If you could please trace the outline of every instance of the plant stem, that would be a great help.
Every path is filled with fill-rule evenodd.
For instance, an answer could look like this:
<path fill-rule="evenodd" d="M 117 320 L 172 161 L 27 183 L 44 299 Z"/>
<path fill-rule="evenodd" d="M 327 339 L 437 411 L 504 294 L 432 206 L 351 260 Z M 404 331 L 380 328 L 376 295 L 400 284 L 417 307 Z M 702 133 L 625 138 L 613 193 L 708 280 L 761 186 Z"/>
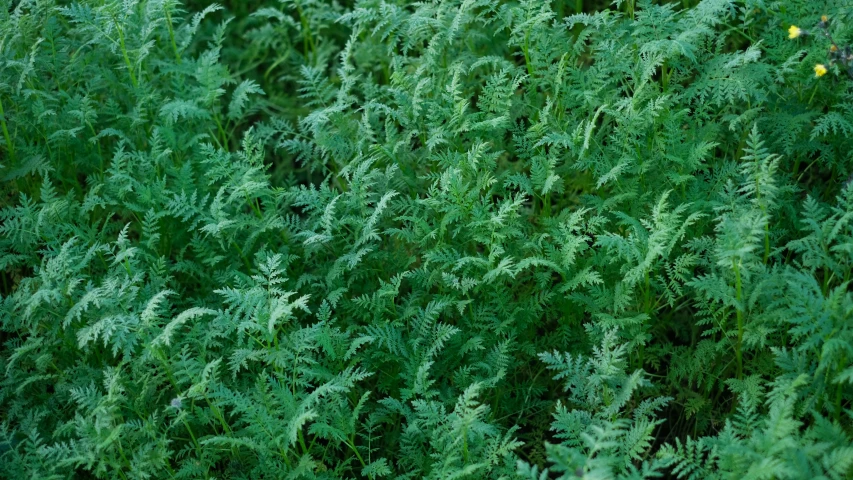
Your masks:
<path fill-rule="evenodd" d="M 836 421 L 840 423 L 841 421 L 842 406 L 843 382 L 839 382 L 837 385 L 836 395 L 835 402 L 835 417 Z M 843 356 L 839 364 L 839 370 L 843 369 L 846 362 L 846 356 Z"/>
<path fill-rule="evenodd" d="M 764 239 L 765 247 L 765 251 L 763 260 L 765 265 L 767 264 L 769 257 L 770 252 L 769 233 L 769 224 L 765 224 L 765 234 Z"/>
<path fill-rule="evenodd" d="M 316 48 L 309 22 L 307 20 L 305 16 L 300 3 L 298 2 L 294 2 L 298 12 L 303 31 L 303 45 L 306 57 L 310 49 L 312 60 L 316 59 Z"/>
<path fill-rule="evenodd" d="M 816 92 L 818 88 L 819 84 L 818 82 L 815 82 L 815 86 L 809 99 L 808 104 L 809 105 L 811 105 L 814 98 Z"/>
<path fill-rule="evenodd" d="M 14 147 L 8 130 L 5 118 L 5 112 L 3 107 L 2 98 L 0 98 L 0 123 L 6 144 L 10 157 L 13 161 L 16 159 Z"/>
<path fill-rule="evenodd" d="M 214 117 L 215 122 L 217 126 L 221 141 L 223 150 L 228 148 L 228 138 L 226 133 L 219 118 L 217 113 Z"/>
<path fill-rule="evenodd" d="M 309 451 L 304 439 L 301 427 L 298 431 L 298 440 L 302 449 L 303 453 L 303 455 L 307 455 Z"/>
<path fill-rule="evenodd" d="M 172 47 L 177 63 L 180 64 L 181 60 L 180 54 L 177 47 L 173 29 L 173 25 L 170 11 L 166 7 L 165 12 L 167 21 L 167 25 L 171 43 Z"/>
<path fill-rule="evenodd" d="M 523 53 L 525 60 L 526 67 L 529 75 L 532 79 L 533 75 L 533 69 L 530 61 L 529 52 L 529 30 L 525 35 L 523 47 Z"/>
<path fill-rule="evenodd" d="M 736 310 L 738 334 L 735 349 L 737 368 L 737 379 L 742 379 L 743 373 L 742 350 L 742 342 L 744 330 L 743 312 L 741 303 L 742 301 L 742 280 L 739 267 L 737 261 L 733 260 L 733 266 L 736 279 L 736 297 L 737 303 Z"/>
<path fill-rule="evenodd" d="M 233 433 L 231 429 L 228 425 L 224 417 L 216 405 L 211 401 L 205 392 L 204 397 L 216 417 L 219 421 L 223 428 L 228 434 L 229 436 Z"/>
<path fill-rule="evenodd" d="M 357 458 L 362 466 L 362 467 L 366 467 L 366 464 L 363 459 L 356 447 L 354 446 L 354 442 L 355 441 L 351 440 L 350 441 L 346 443 L 355 454 Z"/>
<path fill-rule="evenodd" d="M 123 31 L 116 18 L 113 16 L 114 23 L 117 29 L 119 37 L 120 45 L 124 61 L 128 70 L 129 76 L 131 80 L 132 85 L 136 88 L 138 87 L 138 83 L 133 71 L 132 63 L 131 62 L 126 48 L 124 36 Z"/>

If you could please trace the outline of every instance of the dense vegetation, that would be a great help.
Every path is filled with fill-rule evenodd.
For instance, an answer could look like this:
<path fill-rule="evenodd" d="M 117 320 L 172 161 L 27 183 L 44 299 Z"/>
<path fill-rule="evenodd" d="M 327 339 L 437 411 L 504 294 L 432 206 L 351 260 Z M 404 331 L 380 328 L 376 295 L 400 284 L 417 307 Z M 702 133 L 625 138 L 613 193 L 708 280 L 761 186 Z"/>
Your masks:
<path fill-rule="evenodd" d="M 524 0 L 234 0 L 221 6 L 198 0 L 0 0 L 0 266 L 0 477 L 15 479 L 103 478 L 118 479 L 421 479 L 530 478 L 844 479 L 853 477 L 853 107 L 853 10 L 845 0 L 560 1 Z"/>

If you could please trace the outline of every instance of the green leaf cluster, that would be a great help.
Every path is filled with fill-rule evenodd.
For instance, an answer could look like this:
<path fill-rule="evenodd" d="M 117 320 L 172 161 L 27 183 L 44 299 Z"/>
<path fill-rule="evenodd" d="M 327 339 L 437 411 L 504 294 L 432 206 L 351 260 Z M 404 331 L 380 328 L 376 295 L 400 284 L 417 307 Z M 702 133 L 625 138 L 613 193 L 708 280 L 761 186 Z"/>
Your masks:
<path fill-rule="evenodd" d="M 812 65 L 828 61 L 822 43 L 787 37 L 788 26 L 823 23 L 840 46 L 852 43 L 853 12 L 845 2 L 742 0 L 575 0 L 282 0 L 210 2 L 171 0 L 0 0 L 0 478 L 245 479 L 845 479 L 853 474 L 853 82 L 835 70 L 817 79 Z"/>

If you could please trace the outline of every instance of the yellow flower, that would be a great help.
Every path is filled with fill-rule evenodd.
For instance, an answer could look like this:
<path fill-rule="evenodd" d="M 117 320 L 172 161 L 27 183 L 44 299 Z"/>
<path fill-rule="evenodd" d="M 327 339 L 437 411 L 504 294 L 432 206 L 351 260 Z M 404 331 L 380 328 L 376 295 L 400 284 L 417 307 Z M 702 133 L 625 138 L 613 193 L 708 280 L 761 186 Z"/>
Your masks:
<path fill-rule="evenodd" d="M 828 19 L 827 15 L 822 15 L 821 17 L 821 21 L 825 23 L 826 21 L 827 23 Z"/>
<path fill-rule="evenodd" d="M 793 25 L 788 29 L 789 37 L 790 39 L 794 39 L 800 36 L 803 32 L 800 28 Z"/>
<path fill-rule="evenodd" d="M 828 70 L 827 69 L 823 64 L 818 64 L 814 66 L 815 75 L 816 77 L 820 77 L 826 74 Z"/>

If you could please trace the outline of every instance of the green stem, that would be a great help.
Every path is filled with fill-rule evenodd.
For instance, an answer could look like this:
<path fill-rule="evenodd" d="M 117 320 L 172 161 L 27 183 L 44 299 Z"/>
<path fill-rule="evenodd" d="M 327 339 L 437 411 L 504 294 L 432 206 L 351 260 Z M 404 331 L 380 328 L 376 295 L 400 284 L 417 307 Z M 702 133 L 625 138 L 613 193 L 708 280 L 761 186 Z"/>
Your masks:
<path fill-rule="evenodd" d="M 181 391 L 180 390 L 171 370 L 169 366 L 169 363 L 165 353 L 162 349 L 156 348 L 152 350 L 163 365 L 164 371 L 169 381 L 177 394 Z"/>
<path fill-rule="evenodd" d="M 283 447 L 279 447 L 279 452 L 283 459 L 284 459 L 285 463 L 290 469 L 291 465 L 291 464 L 287 454 L 287 452 Z"/>
<path fill-rule="evenodd" d="M 742 379 L 743 373 L 742 350 L 742 344 L 744 329 L 744 323 L 742 305 L 742 280 L 739 267 L 737 261 L 733 260 L 733 266 L 736 279 L 736 299 L 738 304 L 736 308 L 737 324 L 738 333 L 737 340 L 735 347 L 736 360 L 737 364 L 737 379 Z"/>
<path fill-rule="evenodd" d="M 525 35 L 523 47 L 523 53 L 525 60 L 525 62 L 528 73 L 532 80 L 533 74 L 533 69 L 530 61 L 529 52 L 529 30 Z"/>
<path fill-rule="evenodd" d="M 213 116 L 216 124 L 219 132 L 223 149 L 228 149 L 228 138 L 226 133 L 222 125 L 218 113 Z"/>
<path fill-rule="evenodd" d="M 765 243 L 764 264 L 766 265 L 768 261 L 770 252 L 769 233 L 769 224 L 765 224 L 765 234 L 764 243 Z"/>
<path fill-rule="evenodd" d="M 170 11 L 166 7 L 165 12 L 167 22 L 167 26 L 169 34 L 172 47 L 177 63 L 180 64 L 181 62 L 181 58 L 177 47 L 174 33 L 173 29 L 173 25 Z"/>
<path fill-rule="evenodd" d="M 301 428 L 298 431 L 298 440 L 303 451 L 303 455 L 307 455 L 309 451 L 309 450 L 304 440 L 303 434 Z"/>
<path fill-rule="evenodd" d="M 354 442 L 355 441 L 351 440 L 350 441 L 346 443 L 355 454 L 357 458 L 362 466 L 362 467 L 366 467 L 366 464 L 363 459 L 356 447 L 354 446 Z"/>
<path fill-rule="evenodd" d="M 136 78 L 134 74 L 134 70 L 127 51 L 124 38 L 123 31 L 116 18 L 113 16 L 114 23 L 116 26 L 119 36 L 120 46 L 125 63 L 133 86 L 136 88 L 138 87 L 138 83 Z"/>
<path fill-rule="evenodd" d="M 462 437 L 463 445 L 463 459 L 466 464 L 468 463 L 469 457 L 469 453 L 467 433 L 467 428 L 463 428 Z"/>
<path fill-rule="evenodd" d="M 288 50 L 286 55 L 283 55 L 277 58 L 264 73 L 264 79 L 267 80 L 272 71 L 282 63 L 288 59 L 290 50 Z"/>
<path fill-rule="evenodd" d="M 15 152 L 7 126 L 5 119 L 5 112 L 3 107 L 2 98 L 0 98 L 0 126 L 2 126 L 2 130 L 10 157 L 13 161 L 16 159 Z"/>
<path fill-rule="evenodd" d="M 816 81 L 815 86 L 809 100 L 808 105 L 811 105 L 814 97 L 819 85 L 819 82 L 817 82 Z"/>
<path fill-rule="evenodd" d="M 195 447 L 198 458 L 201 459 L 202 454 L 201 453 L 200 445 L 197 440 L 190 426 L 185 417 L 183 417 L 182 422 L 185 426 L 190 436 Z"/>
<path fill-rule="evenodd" d="M 316 47 L 310 26 L 310 25 L 306 18 L 299 2 L 294 2 L 297 8 L 297 10 L 303 30 L 303 45 L 306 55 L 306 57 L 310 49 L 312 59 L 316 59 Z"/>
<path fill-rule="evenodd" d="M 836 395 L 835 402 L 835 417 L 836 421 L 840 423 L 841 421 L 842 406 L 843 382 L 839 382 L 837 385 Z M 843 369 L 846 362 L 846 356 L 843 356 L 839 365 L 839 370 Z"/>
<path fill-rule="evenodd" d="M 127 458 L 123 448 L 120 439 L 117 442 L 117 446 L 121 457 L 124 461 L 127 469 L 130 470 L 131 466 L 130 462 Z M 127 477 L 122 470 L 117 470 L 122 479 L 127 479 Z"/>
<path fill-rule="evenodd" d="M 216 405 L 211 401 L 205 392 L 204 397 L 216 417 L 219 421 L 225 431 L 230 435 L 233 433 L 231 429 L 226 422 L 224 417 Z"/>

